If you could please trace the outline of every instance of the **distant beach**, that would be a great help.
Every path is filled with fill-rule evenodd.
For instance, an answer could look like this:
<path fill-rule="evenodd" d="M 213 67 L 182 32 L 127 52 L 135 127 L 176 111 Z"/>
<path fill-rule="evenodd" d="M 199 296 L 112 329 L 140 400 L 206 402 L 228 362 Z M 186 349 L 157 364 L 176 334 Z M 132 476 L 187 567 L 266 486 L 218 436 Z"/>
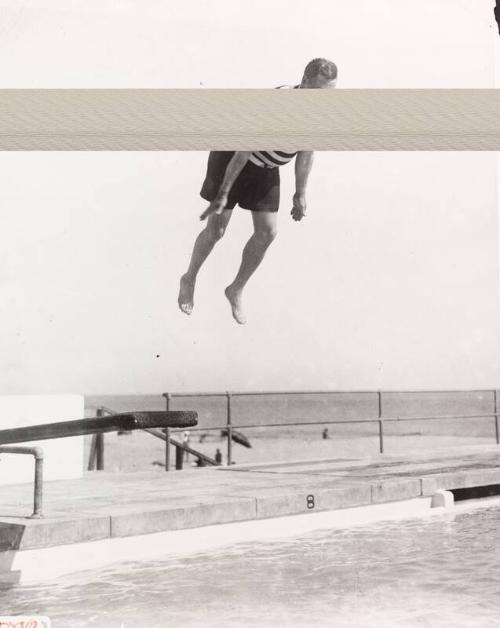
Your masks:
<path fill-rule="evenodd" d="M 289 394 L 251 397 L 233 397 L 232 402 L 232 423 L 237 430 L 246 423 L 261 426 L 241 429 L 251 441 L 252 449 L 233 443 L 233 462 L 244 463 L 305 459 L 344 458 L 375 455 L 379 452 L 378 423 L 291 426 L 266 428 L 267 423 L 281 423 L 378 418 L 378 397 L 376 393 L 337 393 L 333 394 Z M 431 421 L 405 420 L 384 422 L 384 449 L 387 454 L 495 443 L 495 430 L 493 418 L 489 418 L 447 419 Z M 494 392 L 447 392 L 383 393 L 383 417 L 403 417 L 486 414 L 494 412 Z M 145 431 L 120 435 L 113 433 L 105 435 L 105 470 L 112 472 L 125 471 L 162 470 L 165 458 L 165 444 Z M 87 396 L 85 400 L 85 416 L 93 416 L 100 405 L 116 412 L 132 410 L 165 410 L 165 399 L 160 393 L 155 395 L 103 395 Z M 192 409 L 199 413 L 199 428 L 223 427 L 226 422 L 226 398 L 202 397 L 180 398 L 173 397 L 170 409 Z M 213 458 L 218 447 L 226 462 L 227 442 L 218 431 L 190 432 L 190 447 Z M 85 464 L 87 464 L 91 437 L 86 437 Z M 187 467 L 195 462 L 192 455 L 184 462 Z M 325 426 L 328 430 L 328 438 L 322 438 Z M 182 433 L 172 435 L 182 441 Z M 172 465 L 175 458 L 172 448 Z"/>

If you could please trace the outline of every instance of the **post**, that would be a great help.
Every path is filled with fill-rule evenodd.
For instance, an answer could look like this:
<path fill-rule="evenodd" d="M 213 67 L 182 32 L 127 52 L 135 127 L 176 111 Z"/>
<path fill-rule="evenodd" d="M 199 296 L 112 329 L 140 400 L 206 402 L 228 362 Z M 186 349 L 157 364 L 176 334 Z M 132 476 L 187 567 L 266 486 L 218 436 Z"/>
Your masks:
<path fill-rule="evenodd" d="M 232 464 L 232 427 L 231 404 L 231 394 L 228 392 L 226 392 L 226 396 L 227 410 L 226 409 L 227 417 L 226 415 L 227 423 L 227 464 L 228 466 Z"/>
<path fill-rule="evenodd" d="M 383 422 L 381 419 L 378 421 L 379 425 L 379 444 L 380 454 L 384 453 L 384 443 L 383 426 Z"/>
<path fill-rule="evenodd" d="M 43 492 L 43 452 L 40 448 L 36 448 L 35 459 L 35 467 L 34 490 L 34 511 L 30 518 L 42 518 Z"/>
<path fill-rule="evenodd" d="M 96 441 L 95 440 L 96 464 L 96 471 L 104 470 L 104 435 L 102 432 L 95 435 Z M 96 414 L 97 418 L 101 418 L 104 416 L 104 412 L 102 408 L 98 408 Z"/>
<path fill-rule="evenodd" d="M 378 394 L 378 418 L 381 419 L 383 415 L 382 396 L 382 391 L 379 390 L 377 394 Z"/>
<path fill-rule="evenodd" d="M 183 470 L 184 451 L 181 447 L 176 447 L 175 464 L 176 470 Z"/>
<path fill-rule="evenodd" d="M 499 424 L 498 421 L 498 394 L 496 388 L 494 391 L 494 404 L 495 424 L 495 428 L 496 444 L 500 444 Z"/>
<path fill-rule="evenodd" d="M 96 452 L 96 434 L 91 435 L 91 442 L 90 446 L 89 459 L 87 470 L 90 471 L 94 470 L 95 466 Z"/>
<path fill-rule="evenodd" d="M 170 428 L 165 428 L 164 432 L 166 437 L 165 444 L 165 471 L 168 472 L 170 471 L 170 452 L 171 454 L 170 445 Z M 170 402 L 172 398 L 170 392 L 163 395 L 166 399 L 166 408 L 167 412 L 170 411 Z"/>

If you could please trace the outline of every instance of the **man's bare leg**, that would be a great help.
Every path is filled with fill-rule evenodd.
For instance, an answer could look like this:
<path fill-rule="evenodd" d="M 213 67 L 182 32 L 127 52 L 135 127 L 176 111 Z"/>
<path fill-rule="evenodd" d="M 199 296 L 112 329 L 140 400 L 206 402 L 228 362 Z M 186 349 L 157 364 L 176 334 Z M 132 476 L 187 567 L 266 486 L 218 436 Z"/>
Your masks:
<path fill-rule="evenodd" d="M 225 289 L 225 294 L 230 302 L 233 316 L 238 323 L 242 324 L 246 323 L 246 317 L 243 310 L 242 301 L 242 293 L 245 286 L 249 279 L 261 263 L 269 246 L 277 235 L 277 212 L 258 212 L 252 211 L 252 216 L 254 228 L 254 232 L 252 236 L 248 241 L 243 251 L 241 265 L 235 278 L 231 284 Z"/>
<path fill-rule="evenodd" d="M 194 292 L 197 275 L 201 267 L 213 249 L 217 241 L 221 239 L 224 233 L 232 214 L 232 210 L 226 210 L 221 214 L 212 214 L 208 219 L 205 229 L 203 229 L 196 239 L 188 269 L 185 274 L 181 277 L 178 304 L 181 311 L 188 315 L 192 314 L 194 303 Z"/>

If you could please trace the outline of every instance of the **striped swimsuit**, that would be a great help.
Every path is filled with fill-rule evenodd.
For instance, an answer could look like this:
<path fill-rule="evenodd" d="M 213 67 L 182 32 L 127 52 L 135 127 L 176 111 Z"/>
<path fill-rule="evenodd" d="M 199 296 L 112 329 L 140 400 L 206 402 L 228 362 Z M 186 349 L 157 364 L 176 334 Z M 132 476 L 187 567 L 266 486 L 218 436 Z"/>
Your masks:
<path fill-rule="evenodd" d="M 251 153 L 249 160 L 254 164 L 260 167 L 267 168 L 272 168 L 281 166 L 287 163 L 293 159 L 298 152 L 289 153 L 282 151 L 256 151 Z"/>
<path fill-rule="evenodd" d="M 256 151 L 251 153 L 249 160 L 254 164 L 260 167 L 267 168 L 272 168 L 279 167 L 291 161 L 296 155 L 297 151 L 291 153 L 277 150 L 275 151 Z M 300 85 L 292 86 L 285 86 L 287 85 L 276 88 L 279 89 L 284 89 L 289 88 L 294 89 L 298 89 Z"/>
<path fill-rule="evenodd" d="M 229 195 L 226 209 L 233 209 L 237 203 L 241 208 L 259 212 L 278 212 L 280 196 L 280 176 L 279 167 L 289 162 L 296 156 L 297 152 L 288 152 L 277 150 L 270 151 L 253 151 L 243 169 L 234 182 Z M 210 202 L 216 198 L 222 184 L 227 167 L 235 152 L 230 151 L 211 151 L 208 159 L 206 176 L 200 192 L 202 198 Z"/>

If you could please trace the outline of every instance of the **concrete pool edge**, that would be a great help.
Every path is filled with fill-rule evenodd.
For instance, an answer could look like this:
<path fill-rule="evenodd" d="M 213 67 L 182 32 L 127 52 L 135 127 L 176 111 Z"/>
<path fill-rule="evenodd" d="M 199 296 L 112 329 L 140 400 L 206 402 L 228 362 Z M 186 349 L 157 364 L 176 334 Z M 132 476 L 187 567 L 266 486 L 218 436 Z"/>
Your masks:
<path fill-rule="evenodd" d="M 329 527 L 349 527 L 383 520 L 402 519 L 437 514 L 439 509 L 431 509 L 431 497 L 422 497 L 409 500 L 310 513 L 232 522 L 184 529 L 103 539 L 79 543 L 42 548 L 4 552 L 0 553 L 0 582 L 10 582 L 14 574 L 20 577 L 14 579 L 18 585 L 53 579 L 71 573 L 104 567 L 117 562 L 128 561 L 150 560 L 179 554 L 184 555 L 216 549 L 239 543 L 288 537 Z M 10 573 L 12 577 L 5 579 L 5 573 Z"/>
<path fill-rule="evenodd" d="M 273 485 L 274 477 L 269 477 L 264 485 L 257 485 L 253 474 L 245 485 L 238 482 L 230 487 L 221 484 L 227 494 L 202 494 L 203 486 L 196 494 L 171 497 L 153 502 L 138 498 L 130 504 L 110 501 L 77 510 L 71 507 L 60 509 L 41 519 L 13 516 L 0 516 L 0 558 L 3 551 L 13 550 L 24 551 L 77 543 L 171 531 L 244 521 L 257 521 L 269 518 L 338 510 L 432 496 L 437 490 L 469 487 L 500 483 L 500 470 L 492 469 L 475 470 L 442 472 L 438 475 L 428 474 L 417 477 L 370 478 L 368 482 L 356 476 L 332 476 L 321 477 L 289 475 L 286 482 Z"/>
<path fill-rule="evenodd" d="M 430 511 L 430 499 L 437 491 L 500 485 L 499 448 L 456 452 L 438 457 L 434 454 L 409 458 L 381 457 L 369 460 L 327 460 L 295 463 L 258 469 L 211 469 L 186 471 L 178 474 L 138 473 L 118 476 L 104 473 L 74 482 L 47 483 L 47 518 L 35 520 L 20 516 L 20 505 L 24 509 L 33 487 L 13 487 L 0 494 L 0 582 L 5 584 L 49 579 L 63 574 L 92 568 L 120 560 L 141 560 L 171 553 L 185 537 L 196 545 L 199 539 L 219 538 L 231 539 L 238 530 L 244 531 L 243 541 L 259 538 L 280 525 L 280 536 L 292 534 L 298 521 L 304 520 L 307 529 L 338 525 L 339 520 L 350 526 L 358 525 L 365 516 L 406 518 L 413 508 Z"/>
<path fill-rule="evenodd" d="M 180 557 L 227 548 L 234 545 L 252 542 L 269 542 L 298 536 L 320 530 L 350 528 L 382 522 L 401 521 L 444 516 L 448 521 L 461 513 L 479 508 L 500 507 L 500 497 L 473 500 L 466 504 L 460 502 L 450 507 L 431 508 L 431 497 L 421 497 L 409 500 L 361 506 L 336 510 L 214 525 L 142 535 L 110 538 L 83 543 L 7 553 L 0 556 L 0 584 L 5 562 L 9 563 L 10 573 L 19 575 L 14 584 L 32 584 L 56 579 L 66 575 L 107 567 L 122 562 L 133 562 L 161 560 L 171 557 Z M 9 580 L 4 579 L 2 584 L 9 584 Z"/>

